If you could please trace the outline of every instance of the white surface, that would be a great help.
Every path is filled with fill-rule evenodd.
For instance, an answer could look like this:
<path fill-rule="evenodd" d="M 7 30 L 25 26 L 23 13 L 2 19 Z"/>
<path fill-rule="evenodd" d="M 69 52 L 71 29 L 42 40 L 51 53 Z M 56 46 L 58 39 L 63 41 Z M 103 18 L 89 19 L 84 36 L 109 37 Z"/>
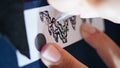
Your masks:
<path fill-rule="evenodd" d="M 56 43 L 53 37 L 54 36 L 50 36 L 48 30 L 48 26 L 44 23 L 48 23 L 47 22 L 43 23 L 43 21 L 42 23 L 40 19 L 39 12 L 41 12 L 47 10 L 48 10 L 51 18 L 54 17 L 56 18 L 60 16 L 62 13 L 59 12 L 50 6 L 46 6 L 44 7 L 37 8 L 26 10 L 24 11 L 25 21 L 26 29 L 27 33 L 27 37 L 30 51 L 30 55 L 31 59 L 29 59 L 21 54 L 19 51 L 16 52 L 18 60 L 18 65 L 21 67 L 33 62 L 39 59 L 40 59 L 40 57 L 39 53 L 35 47 L 35 38 L 38 33 L 43 33 L 45 36 L 47 40 L 47 42 L 54 42 Z M 59 37 L 59 41 L 58 39 L 59 42 L 56 44 L 58 44 L 62 47 L 65 47 L 82 39 L 81 35 L 80 34 L 80 30 L 79 32 L 80 25 L 82 22 L 82 21 L 79 16 L 77 16 L 76 21 L 77 22 L 76 25 L 76 30 L 73 30 L 73 29 L 70 22 L 68 23 L 69 25 L 68 24 L 69 29 L 68 34 L 68 38 L 67 36 L 68 42 L 66 43 L 62 43 L 62 42 Z M 104 24 L 102 19 L 96 18 L 95 20 L 94 18 L 92 25 L 95 26 L 102 31 L 104 30 Z M 63 24 L 63 21 L 59 22 Z"/>

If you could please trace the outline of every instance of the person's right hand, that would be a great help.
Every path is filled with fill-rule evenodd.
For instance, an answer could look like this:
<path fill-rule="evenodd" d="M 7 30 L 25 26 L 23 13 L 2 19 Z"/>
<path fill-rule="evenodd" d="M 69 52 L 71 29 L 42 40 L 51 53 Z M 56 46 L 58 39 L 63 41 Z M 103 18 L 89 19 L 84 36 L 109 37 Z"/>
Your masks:
<path fill-rule="evenodd" d="M 68 13 L 73 11 L 73 14 L 78 15 L 82 15 L 83 13 L 84 12 L 90 12 L 88 13 L 87 14 L 85 13 L 86 15 L 88 14 L 90 14 L 88 15 L 93 14 L 93 16 L 90 17 L 94 17 L 94 13 L 97 14 L 98 14 L 99 17 L 113 21 L 115 23 L 119 23 L 120 25 L 120 7 L 119 9 L 120 5 L 120 0 L 48 0 L 49 4 L 58 10 L 62 12 Z"/>

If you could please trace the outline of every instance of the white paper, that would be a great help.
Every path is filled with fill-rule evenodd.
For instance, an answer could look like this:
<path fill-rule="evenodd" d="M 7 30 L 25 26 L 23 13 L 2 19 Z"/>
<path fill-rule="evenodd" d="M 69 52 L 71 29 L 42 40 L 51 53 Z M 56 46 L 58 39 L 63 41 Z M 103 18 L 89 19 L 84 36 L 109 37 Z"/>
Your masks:
<path fill-rule="evenodd" d="M 62 20 L 58 22 L 55 22 L 51 25 L 51 21 L 54 20 L 56 20 L 62 13 L 59 12 L 50 6 L 43 6 L 45 7 L 40 7 L 32 9 L 26 10 L 24 11 L 25 21 L 26 29 L 27 33 L 27 37 L 30 51 L 30 55 L 31 59 L 29 59 L 23 55 L 18 51 L 16 52 L 18 60 L 18 65 L 21 67 L 33 62 L 39 59 L 40 59 L 40 57 L 39 53 L 36 48 L 35 45 L 35 38 L 39 32 L 40 33 L 41 33 L 45 35 L 47 42 L 52 42 L 56 43 L 62 47 L 64 47 L 69 46 L 69 45 L 74 43 L 82 39 L 81 35 L 80 34 L 80 25 L 84 22 L 82 22 L 83 20 L 78 16 L 73 16 L 69 18 L 66 20 Z M 94 18 L 96 19 L 87 19 L 88 23 L 91 21 L 91 24 L 99 29 L 99 30 L 104 31 L 104 24 L 103 20 L 99 18 Z M 61 36 L 62 38 L 61 40 L 60 35 L 60 34 L 58 36 L 58 40 L 56 36 L 56 38 L 58 42 L 55 41 L 55 37 L 54 36 L 53 38 L 53 33 L 50 35 L 49 31 L 48 30 L 49 27 L 47 26 L 50 26 L 54 27 L 50 29 L 52 29 L 51 32 L 56 32 L 54 31 L 56 30 L 59 34 L 60 32 L 61 34 L 60 30 L 63 31 Z M 68 23 L 65 23 L 65 21 L 68 21 Z M 54 34 L 54 35 L 58 35 L 56 34 Z M 62 26 L 59 25 L 61 24 Z M 64 24 L 69 24 L 67 25 Z M 59 27 L 60 29 L 57 28 Z M 42 20 L 43 18 L 43 22 Z M 74 24 L 71 24 L 72 23 Z M 66 30 L 68 31 L 65 31 Z M 62 41 L 63 40 L 65 41 Z"/>

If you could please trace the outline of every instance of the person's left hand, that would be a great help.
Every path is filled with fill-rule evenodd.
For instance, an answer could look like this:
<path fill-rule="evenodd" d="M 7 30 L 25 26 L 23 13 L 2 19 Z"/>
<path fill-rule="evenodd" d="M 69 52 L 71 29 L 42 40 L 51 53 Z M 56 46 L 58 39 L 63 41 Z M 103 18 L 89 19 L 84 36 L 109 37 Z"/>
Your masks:
<path fill-rule="evenodd" d="M 82 24 L 80 30 L 81 33 L 83 38 L 84 38 L 86 42 L 90 44 L 97 52 L 101 58 L 106 64 L 108 67 L 109 68 L 119 68 L 120 66 L 119 67 L 120 63 L 120 50 L 118 46 L 106 35 L 102 32 L 88 24 Z M 79 61 L 74 58 L 73 56 L 63 49 L 56 44 L 52 43 L 49 43 L 47 44 L 43 47 L 41 51 L 40 56 L 42 60 L 47 67 L 54 68 L 88 68 L 88 67 Z"/>

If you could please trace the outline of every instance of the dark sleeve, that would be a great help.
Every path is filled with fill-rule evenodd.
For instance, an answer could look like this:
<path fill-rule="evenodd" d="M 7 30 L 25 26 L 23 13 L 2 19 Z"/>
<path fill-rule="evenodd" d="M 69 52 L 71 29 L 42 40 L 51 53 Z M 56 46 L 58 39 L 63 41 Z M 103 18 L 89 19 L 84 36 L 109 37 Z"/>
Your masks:
<path fill-rule="evenodd" d="M 30 58 L 29 54 L 29 50 L 27 41 L 26 34 L 24 19 L 23 12 L 23 4 L 22 0 L 0 0 L 0 33 L 6 36 L 7 38 L 8 36 L 8 38 L 15 48 L 17 48 L 21 53 Z"/>
<path fill-rule="evenodd" d="M 0 68 L 19 68 L 18 65 L 16 54 L 15 48 L 14 48 L 7 38 L 4 37 L 0 35 Z"/>

